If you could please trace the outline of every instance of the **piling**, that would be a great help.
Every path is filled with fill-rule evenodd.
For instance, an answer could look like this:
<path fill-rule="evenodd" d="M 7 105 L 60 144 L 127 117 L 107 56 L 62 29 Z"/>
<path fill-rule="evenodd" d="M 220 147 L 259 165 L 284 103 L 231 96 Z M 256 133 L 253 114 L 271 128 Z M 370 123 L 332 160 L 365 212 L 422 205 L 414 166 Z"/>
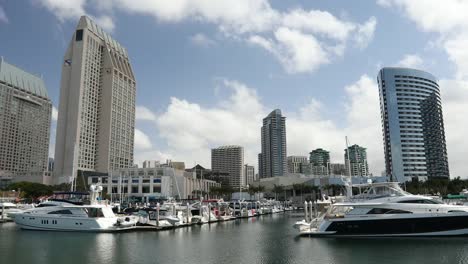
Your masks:
<path fill-rule="evenodd" d="M 157 203 L 156 212 L 157 210 L 157 220 L 156 218 L 157 222 L 157 227 L 159 227 L 160 215 L 160 203 Z"/>
<path fill-rule="evenodd" d="M 314 215 L 313 207 L 314 205 L 312 201 L 309 203 L 310 209 L 309 207 L 310 219 L 311 221 L 315 218 Z"/>

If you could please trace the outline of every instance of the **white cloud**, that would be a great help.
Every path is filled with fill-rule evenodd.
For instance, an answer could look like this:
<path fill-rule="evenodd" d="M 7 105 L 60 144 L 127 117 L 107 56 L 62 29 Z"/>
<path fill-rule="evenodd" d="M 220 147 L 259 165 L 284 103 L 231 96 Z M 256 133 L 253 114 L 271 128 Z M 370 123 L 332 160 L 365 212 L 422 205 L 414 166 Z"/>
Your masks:
<path fill-rule="evenodd" d="M 414 21 L 423 31 L 445 33 L 449 31 L 462 29 L 468 27 L 468 18 L 466 14 L 468 10 L 468 1 L 452 0 L 446 0 L 442 2 L 438 0 L 384 0 L 385 1 L 380 0 L 376 2 L 384 7 L 395 7 L 403 10 L 407 17 Z"/>
<path fill-rule="evenodd" d="M 373 38 L 377 23 L 377 19 L 375 17 L 371 17 L 367 22 L 361 25 L 359 25 L 356 33 L 354 39 L 358 47 L 362 49 L 367 47 L 372 40 Z"/>
<path fill-rule="evenodd" d="M 343 41 L 347 39 L 350 32 L 356 28 L 356 24 L 349 22 L 340 20 L 328 12 L 325 11 L 315 10 L 306 11 L 302 9 L 296 9 L 284 14 L 283 20 L 283 26 L 294 29 L 306 31 L 308 32 L 321 34 L 333 39 Z"/>
<path fill-rule="evenodd" d="M 407 54 L 398 62 L 397 62 L 396 66 L 401 67 L 414 68 L 418 69 L 422 67 L 424 63 L 423 59 L 418 55 L 416 54 Z"/>
<path fill-rule="evenodd" d="M 138 129 L 135 129 L 134 142 L 135 152 L 137 152 L 143 150 L 147 150 L 152 148 L 152 144 L 149 138 L 145 133 Z"/>
<path fill-rule="evenodd" d="M 146 0 L 118 0 L 116 7 L 122 10 L 139 14 L 145 14 L 153 16 L 161 21 L 168 22 L 179 22 L 183 20 L 189 19 L 216 24 L 223 31 L 233 31 L 237 33 L 254 32 L 269 30 L 278 19 L 279 15 L 278 11 L 272 9 L 267 0 L 239 0 L 235 1 L 225 0 L 218 0 L 214 1 L 204 0 L 178 0 L 168 1 L 160 0 L 156 1 Z"/>
<path fill-rule="evenodd" d="M 462 78 L 468 77 L 468 52 L 465 50 L 468 43 L 468 16 L 465 15 L 468 11 L 468 1 L 449 0 L 442 2 L 435 0 L 416 1 L 408 0 L 388 0 L 379 2 L 382 6 L 390 8 L 394 7 L 402 11 L 407 17 L 413 21 L 424 31 L 438 33 L 439 35 L 436 41 L 431 41 L 431 43 L 438 43 L 447 53 L 450 59 L 457 67 L 457 77 Z"/>
<path fill-rule="evenodd" d="M 112 17 L 111 17 L 107 15 L 103 15 L 98 17 L 90 16 L 94 21 L 95 23 L 101 27 L 106 31 L 111 33 L 114 31 L 115 27 L 114 21 L 113 21 Z"/>
<path fill-rule="evenodd" d="M 215 41 L 204 34 L 202 33 L 198 33 L 194 35 L 190 37 L 190 39 L 193 44 L 204 47 L 207 47 L 215 45 L 216 43 Z"/>
<path fill-rule="evenodd" d="M 308 34 L 304 34 L 299 31 L 281 27 L 274 34 L 278 44 L 275 54 L 285 67 L 286 71 L 292 73 L 309 72 L 313 71 L 323 64 L 329 63 L 329 59 L 327 54 L 318 41 L 313 35 Z"/>
<path fill-rule="evenodd" d="M 69 21 L 76 23 L 81 15 L 86 15 L 90 17 L 100 26 L 105 30 L 109 32 L 113 32 L 115 25 L 111 16 L 107 15 L 94 16 L 85 11 L 85 7 L 89 1 L 85 0 L 75 0 L 71 1 L 55 0 L 38 0 L 36 3 L 47 9 L 54 14 L 61 23 Z M 110 5 L 111 4 L 108 0 L 107 4 Z"/>
<path fill-rule="evenodd" d="M 266 49 L 277 58 L 287 72 L 292 73 L 299 73 L 312 72 L 322 65 L 332 62 L 334 57 L 343 55 L 350 39 L 354 41 L 358 48 L 365 48 L 373 38 L 377 22 L 376 17 L 370 17 L 365 23 L 361 24 L 345 19 L 341 19 L 326 11 L 320 10 L 296 8 L 284 11 L 274 9 L 270 4 L 269 0 L 174 0 L 170 1 L 158 0 L 106 0 L 102 1 L 92 0 L 62 1 L 55 0 L 39 0 L 41 4 L 55 14 L 60 21 L 75 20 L 82 14 L 87 14 L 94 18 L 96 22 L 111 32 L 115 27 L 112 15 L 116 11 L 140 15 L 147 15 L 155 18 L 160 22 L 171 23 L 188 22 L 197 22 L 215 25 L 225 38 L 245 41 Z M 204 46 L 209 46 L 214 44 L 213 40 L 200 33 L 191 38 L 193 43 Z M 91 6 L 102 15 L 93 16 L 88 12 Z"/>
<path fill-rule="evenodd" d="M 291 29 L 284 27 L 280 27 L 274 34 L 275 40 L 267 39 L 257 35 L 251 36 L 248 40 L 249 43 L 256 45 L 272 53 L 282 64 L 285 69 L 288 73 L 295 73 L 312 72 L 322 65 L 330 62 L 329 57 L 330 55 L 322 47 L 318 40 L 313 35 L 305 34 L 300 31 Z"/>
<path fill-rule="evenodd" d="M 467 147 L 466 142 L 466 136 L 468 133 L 468 127 L 465 120 L 468 115 L 468 109 L 465 104 L 468 100 L 468 81 L 464 80 L 441 80 L 439 84 L 441 88 L 442 102 L 448 154 L 450 175 L 454 177 L 458 176 L 467 177 L 466 166 L 466 151 Z"/>
<path fill-rule="evenodd" d="M 9 20 L 6 14 L 6 13 L 2 7 L 1 5 L 0 7 L 0 22 L 9 23 Z"/>
<path fill-rule="evenodd" d="M 150 121 L 154 121 L 156 120 L 156 116 L 152 111 L 147 108 L 143 106 L 136 106 L 136 112 L 135 117 L 136 115 L 136 120 L 143 120 Z"/>
<path fill-rule="evenodd" d="M 147 150 L 136 154 L 139 160 L 152 159 L 151 155 L 184 161 L 188 164 L 200 163 L 205 166 L 210 166 L 210 149 L 222 145 L 234 144 L 243 146 L 245 150 L 245 162 L 257 165 L 257 156 L 260 150 L 260 129 L 263 118 L 273 109 L 263 105 L 255 90 L 237 81 L 227 80 L 221 80 L 221 89 L 227 89 L 229 96 L 217 105 L 210 107 L 205 107 L 189 101 L 173 97 L 167 108 L 158 118 L 154 125 L 158 128 L 158 134 L 167 144 L 167 149 L 157 150 Z M 296 111 L 285 113 L 287 120 L 288 155 L 305 155 L 315 148 L 321 147 L 331 150 L 332 160 L 336 162 L 343 162 L 343 154 L 345 146 L 345 134 L 350 137 L 351 142 L 367 147 L 372 171 L 380 174 L 383 168 L 383 153 L 382 148 L 379 111 L 378 91 L 375 83 L 368 75 L 363 75 L 357 82 L 344 88 L 347 97 L 343 111 L 349 114 L 345 117 L 346 123 L 338 125 L 335 121 L 325 117 L 327 110 L 321 102 L 315 99 L 311 98 L 310 102 Z"/>
<path fill-rule="evenodd" d="M 56 107 L 54 105 L 52 108 L 52 121 L 57 121 L 58 117 L 58 111 Z"/>

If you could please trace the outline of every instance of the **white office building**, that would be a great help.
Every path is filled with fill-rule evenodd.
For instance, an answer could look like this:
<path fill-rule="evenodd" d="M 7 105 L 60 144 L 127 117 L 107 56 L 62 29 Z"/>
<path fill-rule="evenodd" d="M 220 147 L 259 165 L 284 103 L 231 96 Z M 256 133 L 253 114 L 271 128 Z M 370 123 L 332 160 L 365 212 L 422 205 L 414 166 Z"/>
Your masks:
<path fill-rule="evenodd" d="M 126 200 L 135 198 L 139 198 L 145 201 L 153 199 L 166 199 L 170 197 L 180 199 L 191 199 L 199 196 L 199 192 L 210 198 L 210 189 L 214 187 L 219 187 L 222 185 L 211 180 L 201 179 L 197 179 L 194 172 L 188 172 L 168 167 L 160 167 L 158 168 L 127 168 L 115 170 L 105 175 L 92 175 L 88 177 L 88 184 L 98 184 L 103 186 L 103 192 L 109 196 L 113 200 Z"/>

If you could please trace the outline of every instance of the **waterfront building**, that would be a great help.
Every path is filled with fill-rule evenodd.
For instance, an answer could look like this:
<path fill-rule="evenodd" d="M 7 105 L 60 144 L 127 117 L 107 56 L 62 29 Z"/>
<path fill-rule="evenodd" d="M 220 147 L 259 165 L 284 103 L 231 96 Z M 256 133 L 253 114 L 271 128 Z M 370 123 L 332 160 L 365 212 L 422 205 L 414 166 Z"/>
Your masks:
<path fill-rule="evenodd" d="M 229 173 L 216 171 L 212 171 L 211 169 L 207 169 L 202 166 L 198 164 L 192 168 L 188 169 L 184 171 L 196 173 L 193 175 L 198 179 L 204 179 L 211 180 L 215 182 L 219 183 L 223 186 L 230 186 L 230 177 Z"/>
<path fill-rule="evenodd" d="M 325 150 L 321 148 L 319 148 L 309 152 L 310 156 L 309 158 L 311 166 L 311 171 L 312 175 L 329 175 L 330 173 L 329 166 L 330 160 L 330 156 L 329 151 Z"/>
<path fill-rule="evenodd" d="M 349 146 L 345 151 L 344 157 L 346 166 L 347 167 L 349 171 L 348 170 L 347 176 L 348 175 L 350 170 L 352 176 L 368 176 L 369 172 L 368 173 L 368 168 L 367 155 L 366 148 L 360 146 L 355 144 L 356 145 Z"/>
<path fill-rule="evenodd" d="M 179 170 L 185 170 L 185 164 L 184 162 L 180 162 L 169 160 L 167 160 L 165 165 L 162 166 L 166 166 Z"/>
<path fill-rule="evenodd" d="M 118 169 L 103 175 L 95 174 L 91 174 L 88 178 L 88 184 L 99 184 L 103 186 L 103 192 L 112 196 L 113 200 L 119 200 L 121 195 L 125 199 L 137 198 L 146 201 L 153 199 L 166 199 L 171 197 L 183 199 L 191 199 L 195 197 L 199 197 L 199 193 L 205 193 L 209 198 L 210 189 L 214 187 L 219 187 L 222 185 L 209 179 L 201 179 L 196 177 L 194 172 L 188 172 L 168 167 L 161 167 L 157 168 L 126 168 Z"/>
<path fill-rule="evenodd" d="M 345 164 L 339 163 L 330 163 L 329 166 L 329 170 L 331 175 L 347 175 L 348 173 Z"/>
<path fill-rule="evenodd" d="M 449 171 L 440 93 L 437 79 L 431 74 L 420 70 L 405 68 L 384 68 L 379 71 L 378 78 L 383 137 L 386 169 L 386 175 L 390 176 L 393 181 L 404 181 L 416 177 L 422 181 L 432 177 L 449 178 Z"/>
<path fill-rule="evenodd" d="M 239 186 L 245 186 L 246 184 L 244 172 L 244 149 L 240 146 L 230 145 L 228 146 L 222 146 L 215 148 L 211 150 L 211 163 L 212 171 L 217 172 L 225 173 L 229 173 L 230 179 L 229 185 L 235 188 L 239 188 Z"/>
<path fill-rule="evenodd" d="M 287 157 L 288 167 L 288 172 L 291 173 L 304 173 L 304 166 L 308 164 L 308 161 L 306 156 L 289 156 Z"/>
<path fill-rule="evenodd" d="M 135 97 L 136 89 L 136 82 L 126 49 L 101 28 L 94 23 L 90 18 L 83 16 L 80 20 L 64 56 L 62 72 L 55 150 L 55 179 L 57 183 L 69 182 L 76 177 L 78 170 L 85 171 L 107 172 L 115 169 L 132 167 L 134 158 Z"/>
<path fill-rule="evenodd" d="M 261 129 L 261 152 L 259 156 L 259 174 L 260 178 L 265 178 L 285 175 L 287 172 L 287 164 L 286 133 L 286 123 L 285 125 L 286 118 L 282 114 L 280 109 L 276 109 L 263 119 L 263 125 Z"/>
<path fill-rule="evenodd" d="M 43 183 L 48 183 L 47 177 L 50 128 L 52 108 L 52 104 L 47 92 L 45 84 L 42 78 L 27 72 L 13 65 L 6 62 L 2 57 L 0 60 L 0 177 L 14 181 L 29 181 Z"/>
<path fill-rule="evenodd" d="M 246 179 L 246 185 L 248 185 L 254 182 L 255 178 L 255 171 L 254 166 L 251 166 L 247 164 L 245 164 L 245 170 L 244 174 Z"/>
<path fill-rule="evenodd" d="M 156 168 L 161 166 L 160 162 L 156 160 L 145 160 L 144 162 L 143 160 L 142 167 L 145 168 Z"/>

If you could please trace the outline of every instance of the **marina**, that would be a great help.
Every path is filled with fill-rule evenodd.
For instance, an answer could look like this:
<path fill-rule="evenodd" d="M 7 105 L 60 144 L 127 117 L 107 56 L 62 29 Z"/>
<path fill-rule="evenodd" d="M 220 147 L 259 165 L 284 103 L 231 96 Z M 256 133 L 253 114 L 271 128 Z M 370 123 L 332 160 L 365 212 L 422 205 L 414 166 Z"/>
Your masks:
<path fill-rule="evenodd" d="M 72 263 L 190 263 L 246 263 L 384 263 L 464 263 L 468 257 L 467 251 L 468 243 L 465 238 L 420 238 L 404 239 L 398 238 L 348 239 L 299 237 L 291 225 L 304 217 L 303 212 L 289 212 L 278 214 L 265 215 L 255 218 L 237 219 L 233 221 L 220 222 L 204 225 L 196 225 L 158 232 L 91 233 L 61 232 L 18 230 L 14 223 L 7 223 L 0 225 L 0 254 L 4 263 Z"/>

